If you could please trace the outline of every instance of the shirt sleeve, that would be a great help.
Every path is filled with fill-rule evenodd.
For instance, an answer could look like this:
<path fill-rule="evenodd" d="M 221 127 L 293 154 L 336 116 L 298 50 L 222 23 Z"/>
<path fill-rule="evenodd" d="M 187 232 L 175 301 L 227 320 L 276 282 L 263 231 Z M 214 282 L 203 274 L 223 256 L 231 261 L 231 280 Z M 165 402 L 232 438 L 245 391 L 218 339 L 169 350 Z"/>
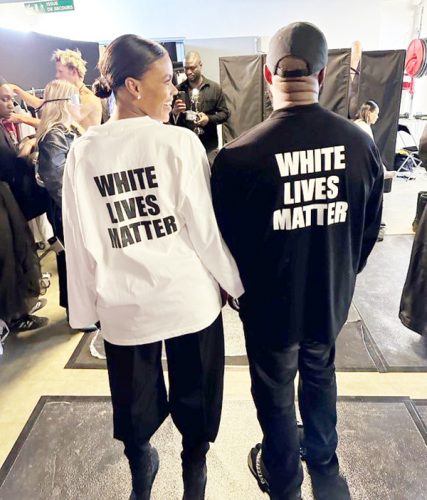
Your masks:
<path fill-rule="evenodd" d="M 228 248 L 223 240 L 218 227 L 213 207 L 210 186 L 210 171 L 206 153 L 196 137 L 191 137 L 191 154 L 189 160 L 193 162 L 194 167 L 191 176 L 184 189 L 183 201 L 179 209 L 186 223 L 191 241 L 200 259 L 223 289 L 234 298 L 238 298 L 244 291 L 237 266 Z"/>
<path fill-rule="evenodd" d="M 38 147 L 39 151 L 38 162 L 38 172 L 44 184 L 46 189 L 51 197 L 60 208 L 61 206 L 62 186 L 63 174 L 69 146 L 63 133 L 53 131 L 45 136 L 39 143 Z"/>
<path fill-rule="evenodd" d="M 80 221 L 78 204 L 76 198 L 77 188 L 75 184 L 75 159 L 72 148 L 69 154 L 65 168 L 63 181 L 62 208 L 67 274 L 67 281 L 70 325 L 74 328 L 80 328 L 95 323 L 98 319 L 96 308 L 95 263 L 86 249 Z"/>
<path fill-rule="evenodd" d="M 358 274 L 362 271 L 366 264 L 369 256 L 376 242 L 379 232 L 382 217 L 383 197 L 384 174 L 382 162 L 378 151 L 375 146 L 372 158 L 372 169 L 374 177 L 374 181 L 370 192 L 365 211 L 365 221 L 364 225 L 362 245 L 360 261 L 359 260 Z"/>
<path fill-rule="evenodd" d="M 217 92 L 217 96 L 215 112 L 211 114 L 207 114 L 210 122 L 216 125 L 222 124 L 227 121 L 230 115 L 230 111 L 228 109 L 226 104 L 225 97 L 220 87 L 219 87 Z"/>

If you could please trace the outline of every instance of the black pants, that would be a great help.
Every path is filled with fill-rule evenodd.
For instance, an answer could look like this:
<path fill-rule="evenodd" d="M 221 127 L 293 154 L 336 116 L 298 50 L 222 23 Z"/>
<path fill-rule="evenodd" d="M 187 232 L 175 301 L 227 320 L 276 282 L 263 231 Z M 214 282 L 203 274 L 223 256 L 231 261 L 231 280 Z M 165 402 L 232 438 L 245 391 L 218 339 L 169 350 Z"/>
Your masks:
<path fill-rule="evenodd" d="M 113 405 L 114 437 L 124 442 L 128 448 L 143 447 L 149 440 L 170 413 L 175 424 L 183 437 L 183 443 L 191 447 L 200 443 L 213 442 L 218 432 L 222 407 L 224 367 L 224 342 L 222 318 L 221 313 L 214 322 L 202 331 L 177 337 L 165 341 L 168 368 L 169 386 L 169 400 L 166 391 L 161 361 L 161 342 L 135 346 L 117 346 L 105 341 L 108 372 Z"/>
<path fill-rule="evenodd" d="M 271 491 L 284 497 L 298 490 L 303 480 L 303 475 L 300 460 L 300 447 L 295 410 L 294 380 L 298 370 L 300 376 L 298 393 L 299 407 L 304 426 L 304 440 L 303 445 L 306 450 L 307 461 L 318 464 L 328 463 L 335 455 L 337 444 L 336 424 L 337 420 L 336 405 L 337 394 L 334 362 L 336 346 L 320 344 L 315 342 L 303 342 L 286 347 L 280 347 L 269 342 L 262 329 L 251 327 L 246 321 L 244 325 L 247 351 L 250 367 L 253 397 L 257 410 L 257 415 L 263 432 L 262 457 L 268 473 Z"/>
<path fill-rule="evenodd" d="M 67 275 L 66 266 L 66 261 L 65 252 L 63 251 L 56 255 L 59 287 L 59 305 L 64 308 L 68 309 Z M 64 246 L 64 239 L 62 219 L 62 210 L 51 198 L 49 209 L 47 212 L 48 219 L 53 229 L 54 235 Z"/>

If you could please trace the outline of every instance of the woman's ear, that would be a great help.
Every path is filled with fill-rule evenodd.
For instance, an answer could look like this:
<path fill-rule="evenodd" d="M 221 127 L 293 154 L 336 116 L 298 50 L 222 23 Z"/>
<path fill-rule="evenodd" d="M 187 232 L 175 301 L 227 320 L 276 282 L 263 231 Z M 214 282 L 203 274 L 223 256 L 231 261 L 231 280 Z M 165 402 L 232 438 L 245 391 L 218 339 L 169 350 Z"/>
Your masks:
<path fill-rule="evenodd" d="M 141 99 L 141 86 L 140 82 L 136 79 L 131 77 L 127 77 L 125 80 L 124 85 L 125 87 L 132 96 L 137 99 Z"/>

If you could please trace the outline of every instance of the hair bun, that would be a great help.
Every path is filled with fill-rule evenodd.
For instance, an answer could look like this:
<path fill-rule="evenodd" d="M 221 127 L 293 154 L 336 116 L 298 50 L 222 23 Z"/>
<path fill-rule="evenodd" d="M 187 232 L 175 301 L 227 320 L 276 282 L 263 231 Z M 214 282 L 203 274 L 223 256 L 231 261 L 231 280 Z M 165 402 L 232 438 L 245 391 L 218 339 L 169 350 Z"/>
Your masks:
<path fill-rule="evenodd" d="M 111 95 L 112 91 L 111 87 L 105 78 L 105 77 L 101 76 L 97 79 L 96 79 L 92 86 L 92 89 L 95 95 L 100 98 L 107 98 Z"/>

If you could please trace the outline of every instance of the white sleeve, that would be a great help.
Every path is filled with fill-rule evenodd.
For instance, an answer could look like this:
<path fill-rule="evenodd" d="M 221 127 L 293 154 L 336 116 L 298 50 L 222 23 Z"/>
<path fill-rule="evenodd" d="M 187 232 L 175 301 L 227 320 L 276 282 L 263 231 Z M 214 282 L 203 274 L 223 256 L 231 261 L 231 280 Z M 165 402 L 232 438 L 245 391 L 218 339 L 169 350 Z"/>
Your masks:
<path fill-rule="evenodd" d="M 210 186 L 210 168 L 206 153 L 196 137 L 194 137 L 195 141 L 191 141 L 191 154 L 186 165 L 192 164 L 192 172 L 191 177 L 184 188 L 184 195 L 180 210 L 181 214 L 185 221 L 192 244 L 200 259 L 222 288 L 232 297 L 237 298 L 243 294 L 244 290 L 236 263 L 228 248 L 222 238 L 216 219 L 213 207 Z"/>
<path fill-rule="evenodd" d="M 78 207 L 76 201 L 75 171 L 76 167 L 74 151 L 71 147 L 64 170 L 62 198 L 62 211 L 66 259 L 69 312 L 69 321 L 72 328 L 81 328 L 99 321 L 96 309 L 96 292 L 94 275 L 95 269 L 95 263 L 85 248 L 84 239 L 82 234 Z"/>

